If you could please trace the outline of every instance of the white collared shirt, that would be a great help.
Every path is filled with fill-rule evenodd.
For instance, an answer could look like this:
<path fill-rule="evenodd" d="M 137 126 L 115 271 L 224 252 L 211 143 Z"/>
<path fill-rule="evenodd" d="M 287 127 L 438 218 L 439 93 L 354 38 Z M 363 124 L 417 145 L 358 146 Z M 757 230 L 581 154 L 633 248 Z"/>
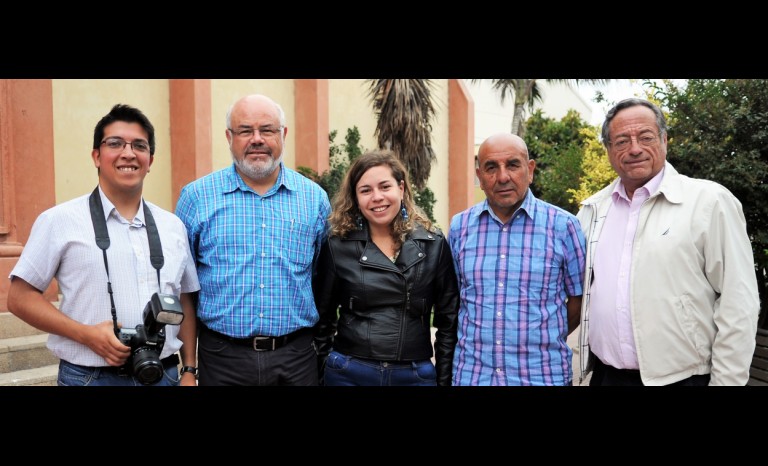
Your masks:
<path fill-rule="evenodd" d="M 44 211 L 36 220 L 20 258 L 10 275 L 20 277 L 39 290 L 46 290 L 54 277 L 58 281 L 60 296 L 59 310 L 74 320 L 91 325 L 112 319 L 106 272 L 102 251 L 96 244 L 89 206 L 89 195 L 84 195 Z M 157 271 L 151 266 L 148 239 L 142 205 L 133 221 L 123 218 L 99 188 L 111 244 L 107 250 L 108 264 L 118 322 L 125 328 L 133 328 L 142 322 L 142 313 L 152 294 L 158 291 Z M 199 290 L 198 278 L 191 257 L 185 226 L 175 215 L 147 202 L 158 228 L 165 262 L 160 273 L 162 293 L 177 295 Z M 59 358 L 75 364 L 87 366 L 106 366 L 107 362 L 86 346 L 62 336 L 50 334 L 47 347 Z M 179 326 L 166 325 L 166 339 L 161 358 L 169 356 L 181 348 L 181 341 L 177 337 Z"/>

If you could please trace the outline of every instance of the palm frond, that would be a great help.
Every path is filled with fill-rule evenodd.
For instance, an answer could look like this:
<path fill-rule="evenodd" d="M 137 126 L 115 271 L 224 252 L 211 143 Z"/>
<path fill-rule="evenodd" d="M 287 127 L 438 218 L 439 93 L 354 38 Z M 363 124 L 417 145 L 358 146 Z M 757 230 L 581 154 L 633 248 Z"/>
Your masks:
<path fill-rule="evenodd" d="M 533 108 L 537 102 L 541 102 L 542 99 L 541 90 L 537 84 L 538 79 L 492 79 L 492 88 L 499 93 L 502 106 L 507 98 L 513 99 L 515 108 L 514 107 L 511 131 L 514 134 L 523 135 L 525 131 L 525 107 L 527 106 L 529 110 Z M 611 79 L 546 79 L 545 81 L 549 83 L 562 83 L 570 87 L 577 87 L 581 84 L 587 83 L 598 85 L 606 85 Z M 472 79 L 471 82 L 475 83 L 482 80 L 478 79 Z"/>
<path fill-rule="evenodd" d="M 432 120 L 436 112 L 432 101 L 431 92 L 432 84 L 430 80 L 410 79 L 370 79 L 369 84 L 369 93 L 377 119 L 377 124 L 374 135 L 380 148 L 389 149 L 397 154 L 409 171 L 412 183 L 417 190 L 423 189 L 431 173 L 431 165 L 436 159 L 431 143 Z"/>

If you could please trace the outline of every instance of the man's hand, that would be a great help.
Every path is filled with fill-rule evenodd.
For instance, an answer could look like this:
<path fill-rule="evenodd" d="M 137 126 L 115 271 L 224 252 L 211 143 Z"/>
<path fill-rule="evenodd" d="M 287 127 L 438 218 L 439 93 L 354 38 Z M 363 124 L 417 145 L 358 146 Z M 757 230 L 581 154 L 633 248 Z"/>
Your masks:
<path fill-rule="evenodd" d="M 122 366 L 130 355 L 130 347 L 123 345 L 114 333 L 114 327 L 112 321 L 107 320 L 95 325 L 89 327 L 86 343 L 90 349 L 105 359 L 110 366 Z"/>

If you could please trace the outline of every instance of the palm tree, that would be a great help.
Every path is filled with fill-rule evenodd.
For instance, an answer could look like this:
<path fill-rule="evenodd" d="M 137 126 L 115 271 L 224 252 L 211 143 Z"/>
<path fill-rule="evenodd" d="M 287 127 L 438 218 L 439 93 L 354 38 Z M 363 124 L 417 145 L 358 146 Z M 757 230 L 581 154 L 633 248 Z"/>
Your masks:
<path fill-rule="evenodd" d="M 514 98 L 514 110 L 511 128 L 511 133 L 523 137 L 525 132 L 525 107 L 532 109 L 535 103 L 541 101 L 541 95 L 539 86 L 537 84 L 538 79 L 493 79 L 492 82 L 492 88 L 500 93 L 500 98 L 502 105 L 507 97 Z M 602 85 L 607 83 L 610 79 L 546 79 L 545 82 L 550 83 L 561 83 L 572 87 L 583 83 L 596 84 Z M 473 83 L 480 81 L 479 79 L 471 79 Z"/>
<path fill-rule="evenodd" d="M 393 150 L 407 168 L 415 190 L 422 191 L 425 187 L 430 175 L 432 163 L 437 159 L 431 144 L 432 119 L 435 115 L 435 108 L 432 101 L 431 92 L 432 84 L 430 80 L 418 79 L 369 79 L 369 93 L 377 119 L 375 134 L 379 148 Z"/>

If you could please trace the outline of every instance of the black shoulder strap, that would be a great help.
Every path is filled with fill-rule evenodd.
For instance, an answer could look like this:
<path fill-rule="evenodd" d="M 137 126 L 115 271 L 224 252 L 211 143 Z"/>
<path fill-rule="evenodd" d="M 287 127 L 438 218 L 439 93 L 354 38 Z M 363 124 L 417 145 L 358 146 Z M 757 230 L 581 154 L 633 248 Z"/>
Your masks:
<path fill-rule="evenodd" d="M 98 185 L 89 197 L 89 202 L 91 217 L 95 235 L 96 244 L 102 250 L 104 263 L 107 275 L 107 289 L 110 299 L 114 331 L 117 336 L 120 332 L 117 324 L 117 316 L 109 274 L 107 257 L 106 252 L 110 245 L 110 241 L 107 229 L 105 216 L 103 210 L 103 205 L 101 201 Z"/>
<path fill-rule="evenodd" d="M 92 222 L 94 230 L 96 243 L 103 253 L 103 258 L 107 275 L 108 295 L 109 293 L 112 308 L 111 311 L 113 318 L 115 333 L 118 333 L 116 310 L 113 297 L 113 293 L 109 276 L 108 264 L 106 251 L 110 245 L 110 240 L 109 236 L 98 186 L 97 186 L 89 197 L 89 203 Z M 144 213 L 150 251 L 150 262 L 157 272 L 158 286 L 158 292 L 162 291 L 160 276 L 160 270 L 164 264 L 164 260 L 159 233 L 155 220 L 146 202 L 143 202 Z"/>
<path fill-rule="evenodd" d="M 89 201 L 92 220 L 97 246 L 104 251 L 110 247 L 110 240 L 107 228 L 98 186 L 97 186 L 89 197 Z M 145 201 L 143 206 L 150 250 L 150 260 L 152 265 L 158 272 L 158 283 L 159 281 L 159 272 L 164 264 L 164 258 L 158 229 L 156 223 L 149 207 Z M 105 266 L 108 274 L 108 269 L 105 251 L 104 253 Z"/>
<path fill-rule="evenodd" d="M 89 198 L 89 202 L 92 221 L 95 234 L 96 243 L 100 249 L 105 250 L 109 248 L 110 244 L 110 240 L 106 225 L 106 222 L 103 210 L 103 206 L 100 198 L 98 185 L 91 194 Z"/>
<path fill-rule="evenodd" d="M 160 287 L 160 270 L 164 264 L 164 258 L 162 250 L 159 232 L 152 214 L 146 202 L 143 202 L 146 226 L 147 230 L 150 252 L 150 258 L 152 266 L 157 270 L 158 276 L 158 284 Z M 162 292 L 161 288 L 158 292 Z"/>

